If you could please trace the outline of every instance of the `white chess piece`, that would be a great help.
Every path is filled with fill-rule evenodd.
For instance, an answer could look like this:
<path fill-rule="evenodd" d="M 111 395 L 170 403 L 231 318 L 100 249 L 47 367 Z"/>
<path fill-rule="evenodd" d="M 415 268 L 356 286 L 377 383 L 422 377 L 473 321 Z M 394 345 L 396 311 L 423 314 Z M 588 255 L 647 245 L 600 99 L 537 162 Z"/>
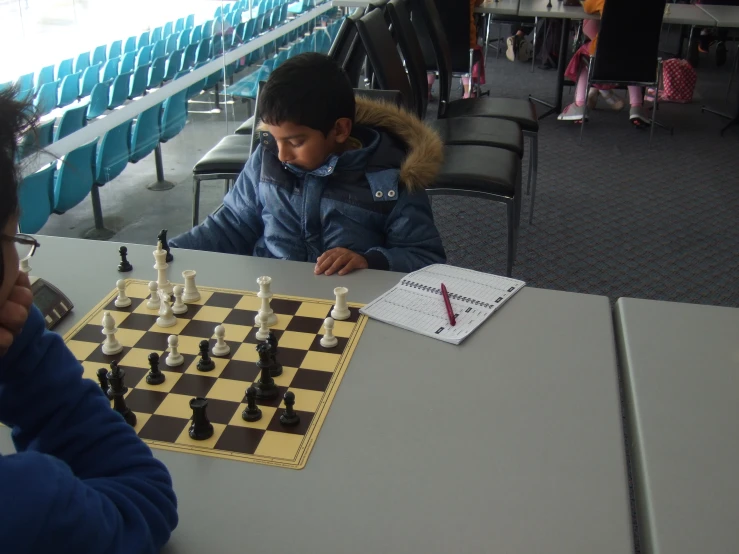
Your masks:
<path fill-rule="evenodd" d="M 255 326 L 262 326 L 262 319 L 266 318 L 266 325 L 269 327 L 274 326 L 277 322 L 277 317 L 271 308 L 270 303 L 273 296 L 270 289 L 272 277 L 265 276 L 257 278 L 257 282 L 260 287 L 260 291 L 257 295 L 261 300 L 261 306 L 259 311 L 255 318 Z"/>
<path fill-rule="evenodd" d="M 102 322 L 103 327 L 102 332 L 106 337 L 102 346 L 102 352 L 106 355 L 114 355 L 120 353 L 123 348 L 119 341 L 116 339 L 115 334 L 118 330 L 116 323 L 109 311 L 104 311 Z"/>
<path fill-rule="evenodd" d="M 179 341 L 177 335 L 171 335 L 168 337 L 169 353 L 165 360 L 166 365 L 170 367 L 175 367 L 183 364 L 184 360 L 184 356 L 178 352 L 178 347 Z"/>
<path fill-rule="evenodd" d="M 266 340 L 269 336 L 269 328 L 266 318 L 261 318 L 259 313 L 256 318 L 258 318 L 260 327 L 255 336 L 257 340 L 262 341 Z"/>
<path fill-rule="evenodd" d="M 195 302 L 200 300 L 201 296 L 196 286 L 195 281 L 196 271 L 192 270 L 185 270 L 182 274 L 185 284 L 183 299 L 184 302 L 188 303 Z"/>
<path fill-rule="evenodd" d="M 162 247 L 161 242 L 158 242 L 157 248 L 153 253 L 156 262 L 154 266 L 158 273 L 157 285 L 159 290 L 163 291 L 168 294 L 172 294 L 173 290 L 170 282 L 167 277 L 167 270 L 169 266 L 166 261 L 166 252 Z"/>
<path fill-rule="evenodd" d="M 179 315 L 186 313 L 188 309 L 187 305 L 183 302 L 183 298 L 184 290 L 182 286 L 178 285 L 173 288 L 174 299 L 175 298 L 172 308 L 173 313 Z"/>
<path fill-rule="evenodd" d="M 156 321 L 156 323 L 159 327 L 166 328 L 176 325 L 177 321 L 167 297 L 166 293 L 160 290 L 158 293 L 160 298 L 159 316 Z"/>
<path fill-rule="evenodd" d="M 121 308 L 130 306 L 132 302 L 130 298 L 126 294 L 126 281 L 122 279 L 115 282 L 118 289 L 118 295 L 114 303 L 115 307 Z"/>
<path fill-rule="evenodd" d="M 30 263 L 30 259 L 31 258 L 27 257 L 22 259 L 19 262 L 19 271 L 28 275 L 30 274 L 31 268 L 29 261 Z"/>
<path fill-rule="evenodd" d="M 217 325 L 215 329 L 216 343 L 213 347 L 211 351 L 212 355 L 221 357 L 226 356 L 230 353 L 230 346 L 224 341 L 225 335 L 225 327 L 222 325 Z"/>
<path fill-rule="evenodd" d="M 333 348 L 338 344 L 338 340 L 333 334 L 334 323 L 334 319 L 328 316 L 324 321 L 324 336 L 320 340 L 320 345 L 325 348 Z"/>
<path fill-rule="evenodd" d="M 160 301 L 158 293 L 158 284 L 154 281 L 150 281 L 148 287 L 150 292 L 150 296 L 146 303 L 146 307 L 151 310 L 158 310 L 160 306 Z"/>
<path fill-rule="evenodd" d="M 334 320 L 347 320 L 350 316 L 350 311 L 348 308 L 346 301 L 346 296 L 349 290 L 345 287 L 335 287 L 334 292 L 336 299 L 335 305 L 330 314 Z"/>

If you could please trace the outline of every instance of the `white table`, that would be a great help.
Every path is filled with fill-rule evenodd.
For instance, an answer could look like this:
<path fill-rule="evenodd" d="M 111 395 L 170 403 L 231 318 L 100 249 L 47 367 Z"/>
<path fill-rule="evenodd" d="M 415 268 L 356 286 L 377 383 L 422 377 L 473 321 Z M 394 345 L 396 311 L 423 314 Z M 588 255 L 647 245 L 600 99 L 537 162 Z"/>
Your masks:
<path fill-rule="evenodd" d="M 630 554 L 633 546 L 611 312 L 608 298 L 525 287 L 461 346 L 452 346 L 371 320 L 364 331 L 305 469 L 299 471 L 159 450 L 153 451 L 171 470 L 179 500 L 180 524 L 165 552 L 201 554 L 205 552 L 414 553 L 434 554 L 496 552 Z M 329 298 L 338 282 L 348 286 L 350 301 L 367 302 L 399 281 L 400 274 L 366 270 L 343 278 L 312 275 L 313 264 L 175 250 L 170 270 L 175 276 L 185 269 L 196 269 L 198 284 L 254 291 L 258 275 L 272 275 L 274 293 Z M 32 260 L 33 274 L 45 277 L 65 291 L 76 305 L 73 315 L 61 324 L 62 333 L 116 286 L 119 244 L 39 237 L 42 246 Z M 134 270 L 127 278 L 154 278 L 152 246 L 127 245 Z M 0 429 L 0 452 L 12 451 L 7 429 Z"/>
<path fill-rule="evenodd" d="M 695 6 L 704 12 L 713 19 L 715 20 L 715 25 L 719 27 L 739 28 L 739 6 L 714 5 L 706 4 L 700 4 Z"/>
<path fill-rule="evenodd" d="M 667 4 L 668 8 L 663 18 L 663 23 L 683 25 L 692 25 L 704 27 L 712 27 L 716 26 L 716 20 L 705 11 L 700 9 L 699 5 L 685 4 Z"/>
<path fill-rule="evenodd" d="M 739 463 L 739 309 L 621 298 L 616 305 L 617 334 L 625 384 L 633 453 L 632 457 L 642 550 L 643 554 L 666 554 L 725 553 L 736 552 L 739 544 L 739 474 L 737 470 Z"/>
<path fill-rule="evenodd" d="M 475 8 L 476 13 L 486 14 L 501 15 L 515 16 L 518 14 L 519 4 L 519 0 L 486 0 L 482 5 Z"/>
<path fill-rule="evenodd" d="M 595 19 L 599 19 L 599 14 L 586 14 L 581 6 L 564 6 L 563 0 L 551 0 L 552 7 L 548 7 L 549 0 L 520 0 L 518 16 L 531 17 L 554 18 L 572 20 Z"/>

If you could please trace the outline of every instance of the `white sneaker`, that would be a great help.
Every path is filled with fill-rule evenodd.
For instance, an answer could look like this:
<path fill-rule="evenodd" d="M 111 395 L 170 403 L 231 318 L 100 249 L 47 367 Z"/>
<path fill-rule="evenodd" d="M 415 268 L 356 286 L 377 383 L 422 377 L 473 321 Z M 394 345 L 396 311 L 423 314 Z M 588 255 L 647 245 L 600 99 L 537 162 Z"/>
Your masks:
<path fill-rule="evenodd" d="M 642 106 L 632 106 L 630 109 L 630 122 L 634 125 L 639 128 L 643 128 L 651 126 L 651 119 L 647 116 L 645 108 Z"/>
<path fill-rule="evenodd" d="M 561 121 L 582 121 L 584 116 L 585 106 L 578 106 L 573 102 L 564 108 L 562 112 L 557 119 Z"/>
<path fill-rule="evenodd" d="M 509 61 L 514 62 L 516 59 L 517 50 L 518 46 L 518 37 L 514 35 L 506 39 L 506 56 Z"/>

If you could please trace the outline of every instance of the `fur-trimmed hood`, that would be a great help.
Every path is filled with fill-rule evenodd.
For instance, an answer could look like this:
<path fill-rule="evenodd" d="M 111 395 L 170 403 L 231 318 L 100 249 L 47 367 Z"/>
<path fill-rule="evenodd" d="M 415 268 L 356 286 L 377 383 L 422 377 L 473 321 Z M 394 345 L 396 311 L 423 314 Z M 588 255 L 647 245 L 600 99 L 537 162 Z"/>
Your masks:
<path fill-rule="evenodd" d="M 410 191 L 418 190 L 429 187 L 434 181 L 443 163 L 443 143 L 436 132 L 408 111 L 391 103 L 357 97 L 355 123 L 387 132 L 402 141 L 406 147 L 406 155 L 400 166 L 400 182 Z"/>

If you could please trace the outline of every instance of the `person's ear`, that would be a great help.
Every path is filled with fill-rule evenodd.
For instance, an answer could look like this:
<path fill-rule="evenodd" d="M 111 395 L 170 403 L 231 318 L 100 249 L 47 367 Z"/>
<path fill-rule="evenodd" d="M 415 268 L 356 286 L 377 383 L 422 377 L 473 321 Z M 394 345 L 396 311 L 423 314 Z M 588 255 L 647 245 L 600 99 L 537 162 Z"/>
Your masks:
<path fill-rule="evenodd" d="M 335 122 L 334 129 L 335 135 L 337 143 L 342 144 L 347 141 L 351 134 L 352 128 L 352 122 L 350 118 L 340 118 Z"/>

